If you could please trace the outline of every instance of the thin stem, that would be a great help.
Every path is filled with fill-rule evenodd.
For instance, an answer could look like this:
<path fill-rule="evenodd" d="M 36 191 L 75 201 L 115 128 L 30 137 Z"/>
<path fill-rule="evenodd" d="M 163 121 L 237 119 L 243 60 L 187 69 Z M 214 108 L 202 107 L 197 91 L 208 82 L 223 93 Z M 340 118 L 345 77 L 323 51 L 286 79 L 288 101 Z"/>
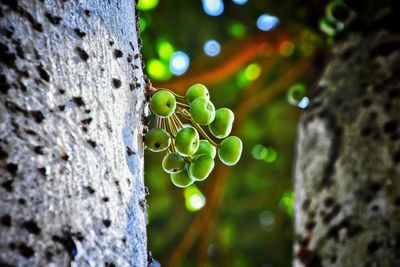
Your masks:
<path fill-rule="evenodd" d="M 199 131 L 202 136 L 210 142 L 213 146 L 218 147 L 218 144 L 211 139 L 207 134 L 201 127 L 201 126 L 196 123 L 192 118 L 191 120 L 190 120 L 194 127 Z"/>
<path fill-rule="evenodd" d="M 189 104 L 188 106 L 188 104 L 177 101 L 176 104 L 177 102 L 177 106 L 184 107 L 184 108 L 188 108 L 189 110 L 190 106 Z"/>
<path fill-rule="evenodd" d="M 160 90 L 164 90 L 169 92 L 175 96 L 177 98 L 181 99 L 185 99 L 185 96 L 183 96 L 179 95 L 172 91 L 168 89 L 164 88 L 154 88 L 154 87 L 152 88 L 156 90 L 154 91 Z"/>

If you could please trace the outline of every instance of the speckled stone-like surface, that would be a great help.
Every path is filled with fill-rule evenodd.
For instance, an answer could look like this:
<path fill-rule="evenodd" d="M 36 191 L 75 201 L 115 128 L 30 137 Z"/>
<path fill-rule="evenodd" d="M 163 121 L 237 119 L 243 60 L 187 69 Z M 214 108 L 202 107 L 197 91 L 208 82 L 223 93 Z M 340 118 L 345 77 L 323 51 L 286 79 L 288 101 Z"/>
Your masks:
<path fill-rule="evenodd" d="M 145 200 L 146 191 L 143 179 L 143 118 L 148 112 L 145 96 L 145 84 L 138 41 L 134 1 L 129 0 L 35 1 L 8 1 L 0 1 L 0 254 L 0 266 L 147 266 L 147 243 L 146 232 L 147 206 Z"/>

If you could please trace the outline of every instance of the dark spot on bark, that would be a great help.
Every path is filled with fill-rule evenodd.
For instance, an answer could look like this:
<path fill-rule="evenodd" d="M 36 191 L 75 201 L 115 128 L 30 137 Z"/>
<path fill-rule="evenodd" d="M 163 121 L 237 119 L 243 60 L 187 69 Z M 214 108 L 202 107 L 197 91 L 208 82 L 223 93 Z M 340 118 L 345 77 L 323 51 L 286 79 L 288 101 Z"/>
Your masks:
<path fill-rule="evenodd" d="M 88 128 L 86 126 L 82 126 L 81 128 L 83 132 L 86 132 L 84 133 L 88 132 Z"/>
<path fill-rule="evenodd" d="M 97 145 L 95 141 L 88 139 L 87 142 L 92 148 L 96 148 Z"/>
<path fill-rule="evenodd" d="M 62 151 L 61 151 L 60 155 L 61 154 L 60 158 L 64 161 L 68 161 L 69 157 L 69 156 L 66 152 Z"/>
<path fill-rule="evenodd" d="M 90 10 L 86 9 L 85 8 L 84 12 L 86 16 L 90 17 L 91 13 L 90 15 Z"/>
<path fill-rule="evenodd" d="M 393 52 L 398 51 L 399 45 L 400 47 L 400 42 L 397 40 L 392 40 L 394 41 L 379 42 L 377 46 L 375 48 L 374 47 L 370 53 L 371 57 L 382 56 L 387 56 Z"/>
<path fill-rule="evenodd" d="M 25 132 L 29 135 L 33 136 L 37 136 L 37 133 L 34 131 L 30 129 L 25 129 Z"/>
<path fill-rule="evenodd" d="M 354 54 L 354 50 L 356 50 L 352 47 L 350 47 L 346 49 L 345 50 L 340 57 L 342 58 L 340 59 L 347 60 Z"/>
<path fill-rule="evenodd" d="M 136 88 L 135 84 L 131 83 L 129 85 L 131 91 L 135 90 Z"/>
<path fill-rule="evenodd" d="M 10 86 L 5 75 L 1 74 L 0 75 L 0 91 L 4 94 L 6 94 L 10 88 Z"/>
<path fill-rule="evenodd" d="M 131 148 L 127 146 L 126 149 L 127 155 L 130 156 L 134 155 L 135 153 L 135 152 L 131 150 Z"/>
<path fill-rule="evenodd" d="M 89 118 L 81 120 L 81 123 L 84 124 L 90 124 L 92 120 L 93 119 L 89 117 Z"/>
<path fill-rule="evenodd" d="M 12 250 L 16 249 L 16 244 L 14 242 L 10 242 L 9 245 L 8 245 L 11 250 Z"/>
<path fill-rule="evenodd" d="M 397 198 L 396 196 L 394 203 L 396 206 L 400 206 L 400 196 L 398 196 Z"/>
<path fill-rule="evenodd" d="M 83 188 L 89 192 L 87 193 L 94 194 L 95 192 L 95 190 L 90 186 L 86 186 Z"/>
<path fill-rule="evenodd" d="M 109 198 L 108 197 L 104 197 L 101 199 L 105 202 L 108 202 L 109 200 Z"/>
<path fill-rule="evenodd" d="M 36 235 L 40 234 L 41 230 L 37 225 L 37 223 L 36 222 L 32 220 L 29 220 L 22 223 L 22 227 L 26 229 L 28 232 L 33 234 Z"/>
<path fill-rule="evenodd" d="M 364 229 L 361 225 L 351 224 L 350 224 L 347 229 L 347 234 L 349 238 L 352 238 L 356 236 L 364 231 Z"/>
<path fill-rule="evenodd" d="M 371 182 L 370 184 L 369 182 L 368 189 L 371 191 L 375 193 L 379 191 L 381 189 L 382 185 L 382 184 L 375 182 Z"/>
<path fill-rule="evenodd" d="M 16 265 L 10 264 L 3 261 L 0 261 L 0 266 L 5 267 L 16 267 Z"/>
<path fill-rule="evenodd" d="M 392 106 L 393 107 L 391 102 L 388 101 L 384 103 L 384 107 L 383 107 L 385 112 L 388 113 L 392 110 Z"/>
<path fill-rule="evenodd" d="M 113 78 L 112 81 L 113 85 L 115 88 L 119 88 L 121 85 L 121 81 L 119 79 Z"/>
<path fill-rule="evenodd" d="M 35 253 L 34 250 L 30 247 L 24 244 L 25 243 L 21 243 L 17 245 L 17 248 L 19 252 L 23 257 L 28 258 L 32 257 L 34 254 Z"/>
<path fill-rule="evenodd" d="M 45 14 L 46 17 L 49 21 L 51 23 L 54 25 L 59 25 L 61 20 L 62 20 L 62 18 L 58 16 L 54 16 L 47 12 Z"/>
<path fill-rule="evenodd" d="M 105 267 L 116 267 L 116 265 L 114 263 L 110 262 L 105 262 Z"/>
<path fill-rule="evenodd" d="M 84 237 L 82 233 L 81 232 L 77 232 L 76 235 L 77 240 L 81 242 L 84 240 Z"/>
<path fill-rule="evenodd" d="M 123 52 L 122 51 L 118 49 L 114 49 L 114 57 L 117 58 L 121 58 L 123 56 Z"/>
<path fill-rule="evenodd" d="M 75 257 L 77 253 L 77 249 L 76 245 L 74 241 L 71 237 L 70 234 L 64 233 L 64 235 L 62 236 L 58 236 L 54 235 L 52 238 L 53 241 L 62 244 L 64 248 L 67 252 L 71 259 L 74 260 Z"/>
<path fill-rule="evenodd" d="M 393 99 L 397 97 L 400 97 L 400 89 L 392 89 L 388 91 L 388 97 L 391 99 Z"/>
<path fill-rule="evenodd" d="M 14 163 L 8 163 L 6 166 L 7 171 L 13 175 L 15 175 L 17 173 L 18 169 L 18 165 Z"/>
<path fill-rule="evenodd" d="M 86 109 L 84 112 L 87 114 L 88 114 L 92 111 L 90 109 Z"/>
<path fill-rule="evenodd" d="M 398 152 L 394 153 L 393 158 L 393 160 L 395 163 L 399 163 L 400 161 L 400 151 L 396 151 Z"/>
<path fill-rule="evenodd" d="M 15 103 L 9 100 L 6 100 L 5 105 L 8 109 L 10 111 L 14 113 L 18 113 L 17 112 L 21 113 L 26 117 L 27 117 L 29 113 L 25 110 L 20 107 Z"/>
<path fill-rule="evenodd" d="M 376 212 L 379 211 L 379 206 L 378 205 L 374 205 L 371 207 L 372 211 Z"/>
<path fill-rule="evenodd" d="M 45 252 L 45 257 L 48 262 L 51 262 L 53 257 L 53 253 L 51 251 L 47 250 Z"/>
<path fill-rule="evenodd" d="M 46 81 L 47 82 L 51 81 L 50 80 L 50 76 L 47 71 L 43 68 L 44 67 L 40 65 L 36 67 L 36 68 L 41 79 Z"/>
<path fill-rule="evenodd" d="M 74 31 L 80 38 L 82 38 L 86 36 L 86 33 L 80 30 L 79 28 L 75 28 Z"/>
<path fill-rule="evenodd" d="M 85 50 L 79 47 L 76 47 L 75 50 L 78 54 L 82 60 L 87 61 L 89 57 L 89 56 Z"/>
<path fill-rule="evenodd" d="M 121 240 L 125 245 L 126 243 L 126 238 L 121 238 Z"/>
<path fill-rule="evenodd" d="M 107 228 L 111 226 L 111 221 L 107 219 L 104 219 L 103 222 L 104 226 L 108 227 Z"/>
<path fill-rule="evenodd" d="M 337 257 L 338 256 L 335 255 L 331 256 L 330 261 L 333 265 L 337 260 Z"/>
<path fill-rule="evenodd" d="M 361 134 L 363 137 L 367 137 L 371 135 L 372 133 L 372 128 L 368 127 L 365 127 L 361 129 Z"/>
<path fill-rule="evenodd" d="M 302 210 L 305 211 L 308 209 L 311 203 L 312 202 L 308 199 L 305 199 L 302 204 L 301 207 L 302 205 Z"/>
<path fill-rule="evenodd" d="M 35 146 L 33 149 L 33 150 L 36 154 L 43 155 L 44 154 L 43 150 L 43 146 Z"/>
<path fill-rule="evenodd" d="M 39 167 L 38 169 L 39 173 L 40 173 L 44 176 L 46 176 L 46 168 L 44 167 Z"/>
<path fill-rule="evenodd" d="M 368 254 L 370 254 L 370 255 L 374 253 L 381 247 L 382 243 L 377 241 L 372 241 L 368 243 L 367 250 Z"/>
<path fill-rule="evenodd" d="M 19 197 L 18 202 L 20 205 L 25 205 L 26 204 L 26 200 L 22 198 L 20 198 Z"/>
<path fill-rule="evenodd" d="M 309 231 L 311 231 L 315 228 L 316 224 L 315 221 L 310 221 L 305 224 L 305 229 Z"/>
<path fill-rule="evenodd" d="M 0 43 L 0 60 L 4 63 L 9 67 L 13 68 L 17 67 L 15 65 L 16 55 L 10 51 L 6 44 Z"/>
<path fill-rule="evenodd" d="M 326 207 L 330 207 L 333 206 L 333 205 L 335 202 L 334 198 L 330 197 L 327 197 L 324 201 L 324 203 Z"/>
<path fill-rule="evenodd" d="M 65 105 L 59 105 L 58 107 L 60 111 L 64 111 L 65 109 Z"/>
<path fill-rule="evenodd" d="M 127 57 L 127 62 L 130 63 L 132 62 L 132 56 L 130 53 Z"/>
<path fill-rule="evenodd" d="M 31 111 L 30 112 L 31 115 L 37 123 L 41 123 L 44 119 L 45 118 L 42 112 L 38 110 L 35 111 L 35 110 Z"/>
<path fill-rule="evenodd" d="M 372 102 L 370 98 L 364 98 L 362 101 L 362 106 L 366 108 L 371 106 Z"/>
<path fill-rule="evenodd" d="M 396 121 L 392 120 L 389 120 L 391 121 L 387 121 L 383 126 L 383 129 L 385 133 L 392 133 L 396 131 L 398 127 L 398 125 Z"/>
<path fill-rule="evenodd" d="M 8 214 L 3 215 L 0 219 L 1 225 L 5 226 L 6 227 L 11 227 L 12 223 L 11 220 L 11 216 Z"/>
<path fill-rule="evenodd" d="M 114 45 L 114 41 L 113 40 L 109 40 L 109 45 L 112 46 Z"/>
<path fill-rule="evenodd" d="M 85 104 L 82 98 L 80 97 L 73 97 L 72 100 L 78 107 L 84 106 Z"/>
<path fill-rule="evenodd" d="M 64 93 L 65 95 L 65 90 L 61 88 L 60 89 L 59 87 L 58 92 L 63 95 Z"/>

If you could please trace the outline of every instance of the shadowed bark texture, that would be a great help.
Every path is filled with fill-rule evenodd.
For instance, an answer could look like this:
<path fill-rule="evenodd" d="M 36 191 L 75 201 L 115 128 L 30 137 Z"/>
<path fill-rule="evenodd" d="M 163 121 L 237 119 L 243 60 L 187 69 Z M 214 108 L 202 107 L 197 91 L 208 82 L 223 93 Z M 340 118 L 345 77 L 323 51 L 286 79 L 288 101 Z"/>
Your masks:
<path fill-rule="evenodd" d="M 400 36 L 397 22 L 399 13 L 398 7 L 392 1 L 360 1 L 360 5 L 353 6 L 355 13 L 350 20 L 347 30 L 340 35 L 333 49 L 332 57 L 311 97 L 310 107 L 303 114 L 299 127 L 296 164 L 295 165 L 296 214 L 295 219 L 297 239 L 295 246 L 294 266 L 400 266 L 400 71 Z"/>
<path fill-rule="evenodd" d="M 147 206 L 145 200 L 146 192 L 143 179 L 143 120 L 148 111 L 145 96 L 145 87 L 138 41 L 134 0 L 97 0 L 67 1 L 31 0 L 19 1 L 7 0 L 0 2 L 0 232 L 0 266 L 147 266 L 147 249 L 146 230 Z"/>

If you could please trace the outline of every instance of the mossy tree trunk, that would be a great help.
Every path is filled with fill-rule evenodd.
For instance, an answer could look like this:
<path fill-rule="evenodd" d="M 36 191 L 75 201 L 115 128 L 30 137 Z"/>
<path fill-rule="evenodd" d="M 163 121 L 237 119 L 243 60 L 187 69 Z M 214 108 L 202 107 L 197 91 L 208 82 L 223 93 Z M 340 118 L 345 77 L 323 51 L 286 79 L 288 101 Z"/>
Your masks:
<path fill-rule="evenodd" d="M 0 266 L 147 266 L 146 218 L 147 214 L 143 176 L 143 151 L 142 138 L 144 127 L 142 121 L 147 109 L 145 98 L 145 85 L 139 48 L 134 0 L 34 1 L 29 0 L 19 1 L 7 0 L 0 2 L 0 91 Z"/>
<path fill-rule="evenodd" d="M 311 97 L 310 105 L 301 118 L 298 137 L 297 156 L 295 167 L 296 214 L 295 219 L 297 239 L 295 246 L 295 266 L 400 266 L 400 37 L 398 23 L 399 8 L 395 1 L 359 1 L 359 5 L 354 5 L 355 12 L 349 22 L 347 29 L 340 35 L 333 48 L 332 57 Z"/>

